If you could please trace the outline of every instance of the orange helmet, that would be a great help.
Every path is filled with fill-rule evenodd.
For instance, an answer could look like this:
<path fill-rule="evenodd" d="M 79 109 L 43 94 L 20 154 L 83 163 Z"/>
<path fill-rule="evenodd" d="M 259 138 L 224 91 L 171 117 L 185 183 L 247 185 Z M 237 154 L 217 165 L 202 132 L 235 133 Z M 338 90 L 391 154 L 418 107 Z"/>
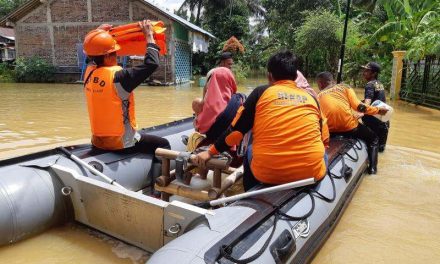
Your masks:
<path fill-rule="evenodd" d="M 120 46 L 117 43 L 109 33 L 110 32 L 100 29 L 96 29 L 91 31 L 86 35 L 83 46 L 84 53 L 89 56 L 99 56 L 104 55 L 120 50 Z"/>

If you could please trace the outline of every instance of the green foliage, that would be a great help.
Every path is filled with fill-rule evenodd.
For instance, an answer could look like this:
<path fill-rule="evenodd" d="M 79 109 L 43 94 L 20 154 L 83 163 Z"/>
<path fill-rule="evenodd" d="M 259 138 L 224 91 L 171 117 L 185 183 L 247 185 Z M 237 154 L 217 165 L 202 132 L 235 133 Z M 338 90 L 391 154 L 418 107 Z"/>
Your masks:
<path fill-rule="evenodd" d="M 202 26 L 210 31 L 218 38 L 212 42 L 209 53 L 199 57 L 200 68 L 195 65 L 194 70 L 202 72 L 214 66 L 225 40 L 235 35 L 245 47 L 245 53 L 235 58 L 236 65 L 234 70 L 243 68 L 244 72 L 265 67 L 269 57 L 282 48 L 293 49 L 303 61 L 303 69 L 309 78 L 319 71 L 326 70 L 336 72 L 337 63 L 342 36 L 344 13 L 348 1 L 344 0 L 240 0 L 233 1 L 214 0 L 187 0 L 188 6 L 193 10 L 198 10 L 199 3 L 203 11 L 200 17 Z M 344 69 L 344 79 L 358 85 L 361 78 L 361 66 L 369 61 L 377 61 L 383 68 L 380 78 L 385 85 L 389 84 L 391 76 L 392 51 L 398 49 L 406 49 L 408 58 L 417 60 L 429 55 L 440 55 L 440 0 L 353 0 L 350 12 L 350 18 L 346 45 Z M 256 17 L 257 23 L 249 26 L 248 21 L 250 16 Z M 239 72 L 235 75 L 244 76 Z"/>
<path fill-rule="evenodd" d="M 370 38 L 371 43 L 382 43 L 391 45 L 394 50 L 405 50 L 409 48 L 408 44 L 411 39 L 419 37 L 423 32 L 430 31 L 429 25 L 439 19 L 440 19 L 440 14 L 438 10 L 440 7 L 440 2 L 427 0 L 423 1 L 397 0 L 378 0 L 377 4 L 385 10 L 387 18 L 385 23 L 375 26 L 379 26 Z"/>
<path fill-rule="evenodd" d="M 240 40 L 246 38 L 249 32 L 249 23 L 248 19 L 250 15 L 249 11 L 244 0 L 236 0 L 234 1 L 209 1 L 204 7 L 206 10 L 204 18 L 203 26 L 215 36 L 216 36 L 219 41 L 224 41 L 228 39 L 232 36 L 234 36 Z"/>
<path fill-rule="evenodd" d="M 245 81 L 250 71 L 250 66 L 246 63 L 239 59 L 240 58 L 234 60 L 234 64 L 232 70 L 236 79 L 237 83 L 241 83 Z"/>
<path fill-rule="evenodd" d="M 275 1 L 271 0 L 262 0 L 263 7 L 267 10 L 264 22 L 268 29 L 271 37 L 279 42 L 281 46 L 292 49 L 295 45 L 295 34 L 292 34 L 295 30 L 303 24 L 305 16 L 303 12 L 310 10 L 323 9 L 335 11 L 340 9 L 340 4 L 338 0 L 298 0 L 294 1 L 290 0 L 279 0 Z"/>
<path fill-rule="evenodd" d="M 28 0 L 0 0 L 0 18 L 4 17 L 5 16 L 18 7 L 22 4 L 26 2 Z"/>
<path fill-rule="evenodd" d="M 0 83 L 5 82 L 13 82 L 14 80 L 14 72 L 12 66 L 6 63 L 0 63 Z"/>
<path fill-rule="evenodd" d="M 312 67 L 311 71 L 315 74 L 319 71 L 335 71 L 337 67 L 339 50 L 341 43 L 341 33 L 342 24 L 338 17 L 329 11 L 319 9 L 317 10 L 304 12 L 305 20 L 303 24 L 297 29 L 295 36 L 295 50 L 297 54 L 305 59 L 306 63 L 306 68 Z M 309 65 L 309 62 L 313 62 L 314 65 Z"/>
<path fill-rule="evenodd" d="M 419 60 L 427 56 L 432 55 L 440 55 L 440 18 L 426 23 L 421 33 L 411 39 L 408 43 L 409 48 L 407 53 L 407 57 L 415 60 Z"/>
<path fill-rule="evenodd" d="M 55 67 L 51 64 L 45 60 L 37 57 L 32 57 L 30 58 L 19 58 L 16 60 L 15 75 L 15 80 L 18 82 L 27 82 L 25 83 L 34 82 L 54 82 Z"/>

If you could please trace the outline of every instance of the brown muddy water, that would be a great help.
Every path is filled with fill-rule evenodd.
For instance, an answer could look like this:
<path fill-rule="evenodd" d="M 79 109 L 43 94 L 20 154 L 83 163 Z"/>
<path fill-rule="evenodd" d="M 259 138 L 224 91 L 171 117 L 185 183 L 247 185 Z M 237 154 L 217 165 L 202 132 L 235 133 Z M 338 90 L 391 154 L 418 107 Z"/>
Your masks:
<path fill-rule="evenodd" d="M 396 110 L 392 120 L 387 150 L 379 158 L 379 173 L 374 176 L 366 176 L 337 226 L 315 258 L 314 263 L 440 263 L 440 111 L 415 106 L 402 102 L 391 103 Z M 39 84 L 0 84 L 0 93 L 2 101 L 0 105 L 0 159 L 56 146 L 88 142 L 90 134 L 86 107 L 81 85 Z M 144 263 L 148 256 L 145 252 L 89 229 L 75 224 L 68 224 L 61 227 L 54 228 L 40 235 L 16 244 L 0 248 L 0 263 Z M 175 87 L 141 87 L 136 90 L 137 119 L 140 127 L 147 127 L 191 116 L 191 100 L 201 95 L 201 88 L 187 85 Z M 239 89 L 248 93 L 252 87 L 265 82 L 261 79 L 248 81 Z"/>

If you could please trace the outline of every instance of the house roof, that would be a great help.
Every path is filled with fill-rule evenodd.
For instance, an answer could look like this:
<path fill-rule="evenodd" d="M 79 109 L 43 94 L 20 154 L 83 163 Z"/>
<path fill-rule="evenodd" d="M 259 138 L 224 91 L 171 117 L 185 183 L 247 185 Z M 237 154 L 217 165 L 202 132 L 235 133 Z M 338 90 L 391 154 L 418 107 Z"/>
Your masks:
<path fill-rule="evenodd" d="M 10 27 L 12 25 L 8 25 L 7 22 L 12 21 L 10 22 L 15 22 L 17 21 L 36 8 L 41 4 L 42 0 L 31 0 L 26 2 L 16 9 L 7 15 L 1 18 L 0 19 L 0 26 L 6 26 Z"/>
<path fill-rule="evenodd" d="M 172 20 L 178 22 L 183 25 L 191 29 L 198 32 L 208 36 L 212 38 L 216 37 L 207 31 L 190 22 L 171 12 L 155 5 L 149 1 L 148 0 L 144 0 L 142 1 L 148 5 L 148 6 L 162 14 Z"/>
<path fill-rule="evenodd" d="M 148 6 L 152 9 L 160 13 L 171 20 L 175 21 L 179 23 L 193 31 L 195 31 L 208 36 L 212 38 L 216 38 L 212 34 L 182 18 L 176 15 L 171 12 L 157 6 L 147 0 L 139 0 Z M 37 7 L 45 1 L 39 0 L 30 0 L 9 14 L 2 18 L 0 18 L 0 26 L 11 26 L 6 24 L 8 21 L 15 22 L 22 18 Z"/>
<path fill-rule="evenodd" d="M 0 27 L 0 36 L 11 40 L 15 40 L 15 33 L 13 29 L 9 28 L 4 28 Z"/>

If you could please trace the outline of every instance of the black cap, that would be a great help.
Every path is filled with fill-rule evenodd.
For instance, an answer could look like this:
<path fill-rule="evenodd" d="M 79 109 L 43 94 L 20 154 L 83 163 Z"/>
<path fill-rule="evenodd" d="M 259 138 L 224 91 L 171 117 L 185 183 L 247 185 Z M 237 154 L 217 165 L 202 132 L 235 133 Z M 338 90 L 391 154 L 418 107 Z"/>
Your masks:
<path fill-rule="evenodd" d="M 224 60 L 233 58 L 233 56 L 231 52 L 223 52 L 220 57 L 220 60 Z"/>
<path fill-rule="evenodd" d="M 381 69 L 380 65 L 378 63 L 374 62 L 370 62 L 365 65 L 363 66 L 360 66 L 365 69 L 371 70 L 371 71 L 376 73 L 380 73 Z"/>

